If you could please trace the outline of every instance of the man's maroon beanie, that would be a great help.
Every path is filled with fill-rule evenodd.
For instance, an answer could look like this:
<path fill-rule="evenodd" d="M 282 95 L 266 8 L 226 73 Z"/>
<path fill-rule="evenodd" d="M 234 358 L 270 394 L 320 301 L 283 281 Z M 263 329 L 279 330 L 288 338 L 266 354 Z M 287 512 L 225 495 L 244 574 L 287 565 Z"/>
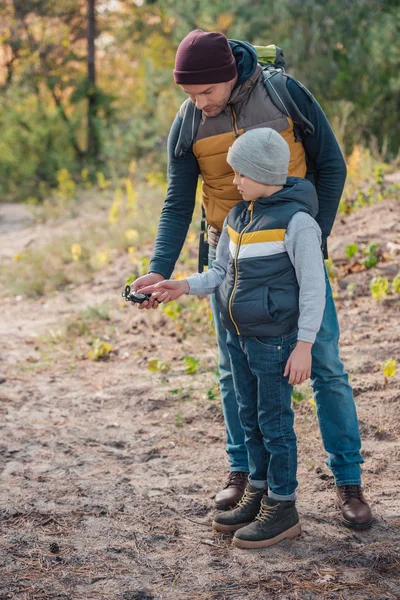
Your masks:
<path fill-rule="evenodd" d="M 175 83 L 185 85 L 208 84 L 226 82 L 234 78 L 237 72 L 236 62 L 229 44 L 228 40 L 223 34 L 216 32 L 206 32 L 198 29 L 191 32 L 183 39 L 178 48 L 175 61 L 175 68 L 173 72 Z"/>

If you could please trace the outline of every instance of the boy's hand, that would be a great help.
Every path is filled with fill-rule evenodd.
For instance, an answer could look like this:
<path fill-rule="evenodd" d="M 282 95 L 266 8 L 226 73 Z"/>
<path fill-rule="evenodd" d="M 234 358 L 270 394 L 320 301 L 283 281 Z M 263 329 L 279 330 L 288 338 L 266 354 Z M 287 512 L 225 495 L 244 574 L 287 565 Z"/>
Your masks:
<path fill-rule="evenodd" d="M 143 287 L 148 286 L 152 286 L 157 283 L 165 279 L 161 274 L 157 273 L 149 273 L 140 277 L 134 281 L 131 287 L 135 291 L 142 293 Z M 140 310 L 154 308 L 152 309 L 157 309 L 159 304 L 155 299 L 150 298 L 149 300 L 137 305 Z"/>
<path fill-rule="evenodd" d="M 310 377 L 311 373 L 311 365 L 312 361 L 311 352 L 312 344 L 304 341 L 298 341 L 296 346 L 289 358 L 285 370 L 284 375 L 285 377 L 289 375 L 289 384 L 294 385 L 302 383 Z"/>
<path fill-rule="evenodd" d="M 158 283 L 154 285 L 150 285 L 140 289 L 140 293 L 152 293 L 151 299 L 157 300 L 159 302 L 167 303 L 178 298 L 182 295 L 189 292 L 189 285 L 186 280 L 165 280 Z"/>

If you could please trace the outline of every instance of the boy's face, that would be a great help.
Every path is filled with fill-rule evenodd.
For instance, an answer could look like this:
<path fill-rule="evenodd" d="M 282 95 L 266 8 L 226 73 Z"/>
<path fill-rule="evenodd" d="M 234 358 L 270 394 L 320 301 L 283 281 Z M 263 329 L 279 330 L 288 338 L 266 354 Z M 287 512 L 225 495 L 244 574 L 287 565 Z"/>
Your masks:
<path fill-rule="evenodd" d="M 243 200 L 248 201 L 252 201 L 264 195 L 265 190 L 266 186 L 251 179 L 245 176 L 238 171 L 234 170 L 234 178 L 233 182 L 237 187 L 239 192 L 242 196 Z"/>

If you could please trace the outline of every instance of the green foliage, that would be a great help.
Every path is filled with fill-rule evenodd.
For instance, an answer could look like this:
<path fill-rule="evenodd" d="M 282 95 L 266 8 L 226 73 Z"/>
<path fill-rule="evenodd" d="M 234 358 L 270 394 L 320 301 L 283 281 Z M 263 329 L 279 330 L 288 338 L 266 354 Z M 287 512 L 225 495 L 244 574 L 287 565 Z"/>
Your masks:
<path fill-rule="evenodd" d="M 166 373 L 170 370 L 170 366 L 168 364 L 157 358 L 153 358 L 148 360 L 148 370 L 154 373 L 160 372 L 162 373 Z"/>
<path fill-rule="evenodd" d="M 299 404 L 305 399 L 306 395 L 303 393 L 295 389 L 293 389 L 292 392 L 292 401 L 294 405 Z"/>
<path fill-rule="evenodd" d="M 112 350 L 110 343 L 105 342 L 98 338 L 96 338 L 92 345 L 92 349 L 88 353 L 88 358 L 93 361 L 97 361 L 99 360 L 108 358 Z"/>
<path fill-rule="evenodd" d="M 346 246 L 346 257 L 350 259 L 351 258 L 358 252 L 358 245 L 355 243 L 351 244 Z"/>
<path fill-rule="evenodd" d="M 392 283 L 392 289 L 394 293 L 400 293 L 400 272 L 393 278 Z"/>
<path fill-rule="evenodd" d="M 186 422 L 184 416 L 183 416 L 181 411 L 179 410 L 175 415 L 175 426 L 178 428 L 182 428 L 185 424 Z"/>
<path fill-rule="evenodd" d="M 0 191 L 3 199 L 26 200 L 29 196 L 43 200 L 57 183 L 57 171 L 67 169 L 77 183 L 83 168 L 89 170 L 85 185 L 101 173 L 98 183 L 101 188 L 107 186 L 110 176 L 125 172 L 132 158 L 139 160 L 146 171 L 164 171 L 166 166 L 165 148 L 169 127 L 185 95 L 173 82 L 171 75 L 176 48 L 183 37 L 192 29 L 218 30 L 230 37 L 261 45 L 275 43 L 284 48 L 288 71 L 296 75 L 313 93 L 326 111 L 347 154 L 355 144 L 371 145 L 386 160 L 396 156 L 400 142 L 400 122 L 397 117 L 400 64 L 398 37 L 400 10 L 398 2 L 371 0 L 353 3 L 351 12 L 343 1 L 283 0 L 265 5 L 244 0 L 167 0 L 135 2 L 109 2 L 97 4 L 97 78 L 95 87 L 88 79 L 86 64 L 87 13 L 85 0 L 2 2 L 0 12 L 3 70 L 0 76 L 0 128 Z M 373 193 L 361 191 L 354 196 L 359 205 L 378 197 L 384 187 L 382 167 L 378 167 L 372 175 L 375 179 Z M 88 102 L 94 100 L 91 115 L 96 141 L 102 150 L 95 165 L 88 151 Z"/>
<path fill-rule="evenodd" d="M 186 374 L 194 374 L 198 372 L 199 368 L 199 359 L 195 357 L 187 355 L 183 356 L 184 368 Z"/>
<path fill-rule="evenodd" d="M 376 265 L 380 261 L 382 254 L 380 250 L 380 245 L 377 243 L 370 243 L 363 251 L 363 255 L 366 257 L 360 262 L 368 269 Z"/>
<path fill-rule="evenodd" d="M 386 379 L 394 377 L 396 374 L 396 360 L 392 359 L 387 359 L 381 366 L 381 370 L 382 370 Z"/>
<path fill-rule="evenodd" d="M 219 398 L 220 392 L 218 383 L 215 383 L 207 389 L 206 394 L 207 400 L 211 401 L 211 402 L 215 401 Z"/>
<path fill-rule="evenodd" d="M 370 283 L 369 286 L 371 293 L 372 298 L 377 301 L 383 300 L 386 296 L 388 292 L 389 288 L 389 281 L 387 277 L 377 276 L 373 278 Z"/>

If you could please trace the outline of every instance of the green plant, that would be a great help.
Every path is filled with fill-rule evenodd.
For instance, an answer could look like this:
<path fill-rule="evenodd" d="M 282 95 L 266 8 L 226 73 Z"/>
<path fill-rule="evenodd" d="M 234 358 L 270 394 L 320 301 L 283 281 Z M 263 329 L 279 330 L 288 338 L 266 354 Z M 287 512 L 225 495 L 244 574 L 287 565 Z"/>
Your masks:
<path fill-rule="evenodd" d="M 111 344 L 101 341 L 103 340 L 96 338 L 92 345 L 92 349 L 89 351 L 88 356 L 89 359 L 95 361 L 103 359 L 108 358 L 112 350 Z"/>
<path fill-rule="evenodd" d="M 379 301 L 385 298 L 389 289 L 389 282 L 388 278 L 380 276 L 376 276 L 370 281 L 369 288 L 371 292 L 371 295 L 374 300 Z"/>
<path fill-rule="evenodd" d="M 312 407 L 313 413 L 316 414 L 317 414 L 317 408 L 316 403 L 313 397 L 309 398 L 309 403 Z"/>
<path fill-rule="evenodd" d="M 368 269 L 374 266 L 381 260 L 382 254 L 380 250 L 380 245 L 377 243 L 370 243 L 363 251 L 363 255 L 366 257 L 360 262 Z"/>
<path fill-rule="evenodd" d="M 218 382 L 216 382 L 208 388 L 206 392 L 207 401 L 208 400 L 212 402 L 218 399 L 219 395 L 219 386 Z"/>
<path fill-rule="evenodd" d="M 400 293 L 400 272 L 393 278 L 392 283 L 392 289 L 394 293 Z"/>
<path fill-rule="evenodd" d="M 168 364 L 157 358 L 153 358 L 148 360 L 148 367 L 149 371 L 156 373 L 157 372 L 166 373 L 170 370 L 170 366 Z"/>
<path fill-rule="evenodd" d="M 381 366 L 381 370 L 383 371 L 384 376 L 384 380 L 385 386 L 387 383 L 389 378 L 391 378 L 395 376 L 396 372 L 396 360 L 392 359 L 387 359 Z"/>
<path fill-rule="evenodd" d="M 345 254 L 346 252 L 346 257 L 350 259 L 351 258 L 358 252 L 358 245 L 355 243 L 354 243 L 346 246 Z"/>
<path fill-rule="evenodd" d="M 292 401 L 294 405 L 299 404 L 305 399 L 305 394 L 295 389 L 293 389 L 292 392 Z"/>
<path fill-rule="evenodd" d="M 185 424 L 186 422 L 184 416 L 183 416 L 181 411 L 179 410 L 175 415 L 175 426 L 178 428 L 182 428 Z"/>
<path fill-rule="evenodd" d="M 183 357 L 185 373 L 188 374 L 194 374 L 198 372 L 199 366 L 199 359 L 195 357 L 187 355 Z"/>

